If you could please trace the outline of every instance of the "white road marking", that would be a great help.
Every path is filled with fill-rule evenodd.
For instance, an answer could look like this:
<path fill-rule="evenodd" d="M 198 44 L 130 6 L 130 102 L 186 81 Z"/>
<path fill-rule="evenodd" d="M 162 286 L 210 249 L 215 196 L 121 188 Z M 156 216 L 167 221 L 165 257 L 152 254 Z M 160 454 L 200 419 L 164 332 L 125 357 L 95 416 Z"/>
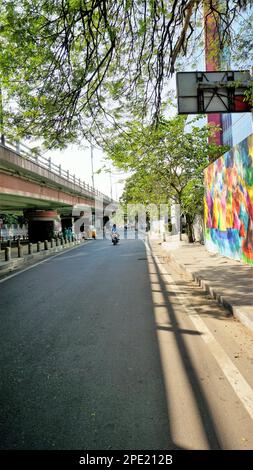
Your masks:
<path fill-rule="evenodd" d="M 26 268 L 25 268 L 20 271 L 14 273 L 0 280 L 0 284 L 27 271 L 37 266 L 55 258 L 61 255 L 66 254 L 70 251 L 76 248 L 77 246 L 75 245 L 74 247 L 70 248 L 66 251 L 62 251 L 53 256 L 49 256 L 49 257 Z M 91 242 L 88 241 L 83 245 L 78 246 L 79 248 L 86 245 Z"/>
<path fill-rule="evenodd" d="M 183 295 L 180 295 L 180 291 L 174 280 L 161 263 L 158 257 L 152 253 L 147 243 L 145 242 L 147 253 L 153 257 L 161 274 L 166 281 L 168 280 L 174 286 L 176 295 L 184 309 L 193 323 L 198 332 L 200 332 L 203 340 L 204 340 L 213 356 L 233 389 L 252 419 L 253 419 L 253 390 L 221 346 L 217 341 L 205 323 L 193 307 L 185 307 Z"/>

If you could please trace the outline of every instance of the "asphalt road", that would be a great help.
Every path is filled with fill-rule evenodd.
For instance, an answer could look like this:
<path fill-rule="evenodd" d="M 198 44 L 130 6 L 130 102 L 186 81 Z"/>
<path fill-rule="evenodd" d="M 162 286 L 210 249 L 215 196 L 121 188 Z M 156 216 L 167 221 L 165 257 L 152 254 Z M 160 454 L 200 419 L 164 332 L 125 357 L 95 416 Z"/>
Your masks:
<path fill-rule="evenodd" d="M 176 296 L 173 281 L 163 279 L 154 260 L 146 251 L 144 243 L 139 240 L 123 240 L 116 247 L 106 240 L 96 240 L 62 254 L 0 283 L 1 321 L 0 337 L 1 349 L 0 362 L 1 376 L 0 449 L 122 449 L 214 449 L 253 448 L 253 428 L 252 419 L 220 369 L 197 330 Z M 180 276 L 175 282 L 184 287 L 187 300 L 191 296 L 197 308 L 204 305 Z M 207 302 L 206 312 L 212 310 L 212 319 L 223 325 L 228 321 L 224 312 L 214 314 L 215 307 Z M 241 369 L 251 367 L 247 373 L 251 377 L 252 367 L 246 357 Z M 249 343 L 247 353 L 251 359 L 252 337 L 246 337 Z M 230 344 L 226 336 L 224 342 Z"/>

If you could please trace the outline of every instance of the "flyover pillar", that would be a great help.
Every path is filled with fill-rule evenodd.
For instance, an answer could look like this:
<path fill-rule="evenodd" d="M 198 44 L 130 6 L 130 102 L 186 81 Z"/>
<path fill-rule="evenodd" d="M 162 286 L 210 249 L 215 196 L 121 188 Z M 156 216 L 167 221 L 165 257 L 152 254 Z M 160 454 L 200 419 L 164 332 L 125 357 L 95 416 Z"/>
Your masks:
<path fill-rule="evenodd" d="M 65 229 L 69 229 L 69 228 L 73 229 L 74 220 L 74 216 L 73 218 L 72 215 L 67 216 L 65 215 L 61 215 L 61 219 L 62 231 L 64 232 Z"/>
<path fill-rule="evenodd" d="M 59 229 L 60 225 L 60 217 L 57 212 L 52 210 L 48 211 L 44 210 L 35 210 L 31 211 L 26 211 L 25 215 L 28 221 L 28 234 L 30 243 L 46 240 L 49 240 L 54 237 Z"/>

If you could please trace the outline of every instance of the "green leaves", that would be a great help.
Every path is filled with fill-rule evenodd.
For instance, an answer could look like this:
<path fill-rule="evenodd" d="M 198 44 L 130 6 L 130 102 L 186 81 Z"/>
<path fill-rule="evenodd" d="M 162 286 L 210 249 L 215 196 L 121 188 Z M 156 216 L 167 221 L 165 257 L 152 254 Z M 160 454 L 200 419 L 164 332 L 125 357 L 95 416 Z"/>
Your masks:
<path fill-rule="evenodd" d="M 133 175 L 128 179 L 122 199 L 126 203 L 167 203 L 171 201 L 181 204 L 183 210 L 192 215 L 201 212 L 202 208 L 203 188 L 203 170 L 213 159 L 218 157 L 228 149 L 224 147 L 218 147 L 213 144 L 208 144 L 208 139 L 214 130 L 206 126 L 200 128 L 196 126 L 194 119 L 191 126 L 186 125 L 186 116 L 177 116 L 169 120 L 164 119 L 156 126 L 144 126 L 138 121 L 129 122 L 125 132 L 111 133 L 107 138 L 104 148 L 108 157 L 116 167 L 134 171 Z"/>
<path fill-rule="evenodd" d="M 75 137 L 103 138 L 104 127 L 114 128 L 118 126 L 124 126 L 129 118 L 158 123 L 168 99 L 164 84 L 175 67 L 175 62 L 188 51 L 190 37 L 194 38 L 196 52 L 200 43 L 198 32 L 202 30 L 202 1 L 196 1 L 126 0 L 122 1 L 50 0 L 1 0 L 0 37 L 0 78 L 3 91 L 6 129 L 16 130 L 15 124 L 19 121 L 18 132 L 25 136 L 29 134 L 43 138 L 48 146 L 65 145 Z M 220 13 L 224 28 L 221 39 L 230 34 L 235 13 L 249 3 L 240 1 L 230 2 L 226 0 L 222 11 L 227 8 L 228 20 Z M 244 27 L 240 49 L 248 48 L 251 43 L 247 38 L 248 29 Z M 216 2 L 206 1 L 211 13 L 217 20 Z"/>

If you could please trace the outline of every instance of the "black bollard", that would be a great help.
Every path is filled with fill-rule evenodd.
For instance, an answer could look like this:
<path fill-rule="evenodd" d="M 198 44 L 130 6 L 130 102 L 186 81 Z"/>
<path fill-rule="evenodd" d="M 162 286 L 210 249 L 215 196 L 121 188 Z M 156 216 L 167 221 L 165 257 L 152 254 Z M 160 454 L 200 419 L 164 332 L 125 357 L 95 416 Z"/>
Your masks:
<path fill-rule="evenodd" d="M 19 244 L 18 247 L 18 258 L 22 258 L 23 256 L 23 248 L 21 244 Z"/>
<path fill-rule="evenodd" d="M 5 250 L 5 261 L 10 261 L 11 259 L 11 249 L 10 247 L 6 247 Z"/>

